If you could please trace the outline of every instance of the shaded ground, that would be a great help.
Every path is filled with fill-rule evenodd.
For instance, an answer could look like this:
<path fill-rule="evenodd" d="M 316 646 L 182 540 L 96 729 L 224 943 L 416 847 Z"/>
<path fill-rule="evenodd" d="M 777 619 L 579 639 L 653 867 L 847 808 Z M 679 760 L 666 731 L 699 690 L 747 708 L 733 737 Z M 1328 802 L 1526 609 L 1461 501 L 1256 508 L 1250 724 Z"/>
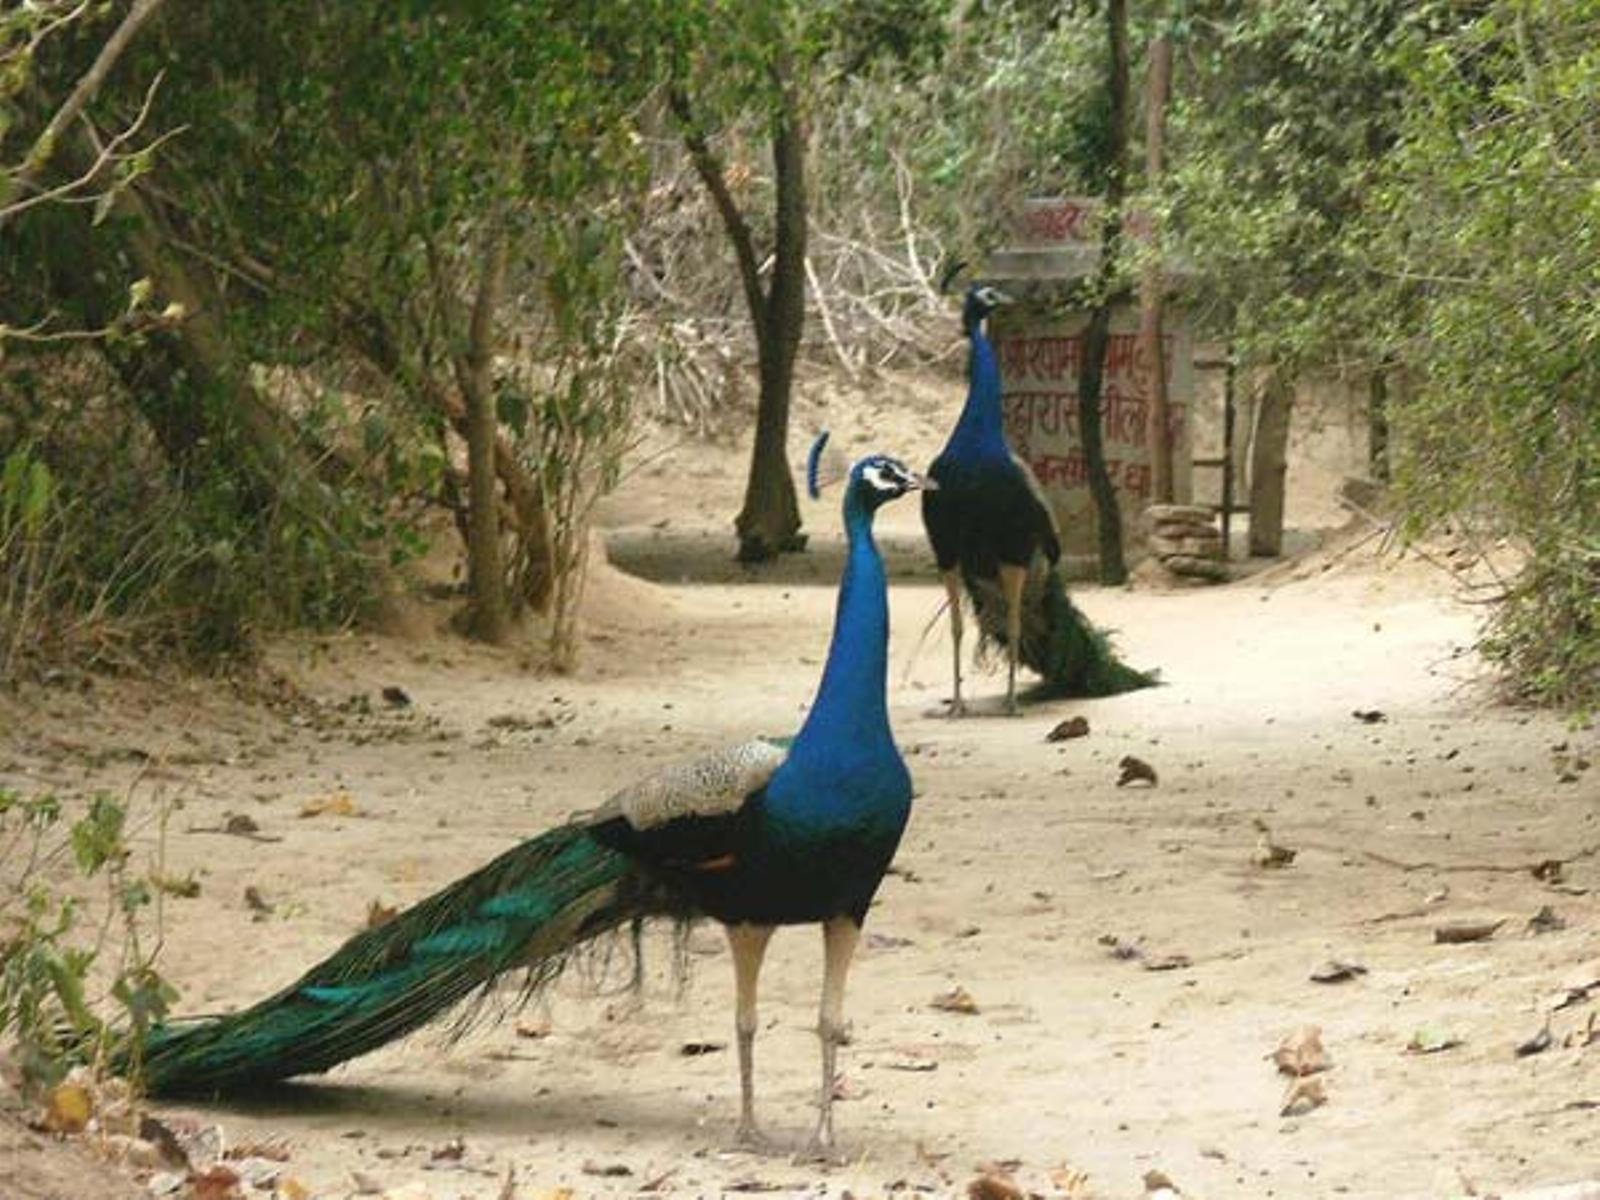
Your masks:
<path fill-rule="evenodd" d="M 681 990 L 664 935 L 649 943 L 650 983 L 639 999 L 570 978 L 544 1004 L 451 1043 L 422 1036 L 270 1097 L 208 1109 L 233 1138 L 288 1138 L 291 1174 L 318 1195 L 349 1195 L 362 1182 L 421 1195 L 495 1197 L 513 1167 L 523 1193 L 715 1195 L 743 1185 L 877 1197 L 896 1189 L 960 1192 L 982 1162 L 1013 1162 L 1019 1183 L 1047 1194 L 1064 1186 L 1063 1166 L 1090 1177 L 1077 1196 L 1134 1197 L 1152 1167 L 1201 1197 L 1442 1196 L 1600 1175 L 1600 1046 L 1562 1045 L 1600 1009 L 1600 994 L 1550 1014 L 1552 995 L 1600 974 L 1600 772 L 1577 767 L 1597 752 L 1595 732 L 1489 704 L 1469 654 L 1473 616 L 1448 601 L 1440 574 L 1413 561 L 1321 556 L 1263 582 L 1171 595 L 1080 588 L 1079 600 L 1138 664 L 1160 666 L 1167 686 L 1114 700 L 1051 704 L 1016 720 L 953 722 L 929 715 L 949 682 L 942 625 L 915 651 L 939 592 L 911 549 L 916 513 L 901 505 L 884 531 L 897 563 L 890 709 L 920 793 L 896 871 L 885 883 L 850 990 L 839 1131 L 853 1162 L 830 1172 L 727 1152 L 737 1101 L 728 956 L 710 929 L 695 935 Z M 829 503 L 808 511 L 817 552 L 760 578 L 683 548 L 720 539 L 741 464 L 731 451 L 679 456 L 636 478 L 609 509 L 623 562 L 672 562 L 627 547 L 677 543 L 680 569 L 652 569 L 659 585 L 608 572 L 598 583 L 586 668 L 574 679 L 529 678 L 512 661 L 444 638 L 402 641 L 355 636 L 282 645 L 271 658 L 303 699 L 274 711 L 211 684 L 98 683 L 88 692 L 30 692 L 0 712 L 0 783 L 26 790 L 161 789 L 185 802 L 167 842 L 168 873 L 200 878 L 200 898 L 169 901 L 165 972 L 185 988 L 185 1011 L 221 1010 L 274 990 L 361 925 L 370 902 L 408 903 L 670 757 L 797 726 L 828 640 L 836 557 Z M 820 938 L 798 929 L 779 935 L 765 977 L 757 1083 L 768 1128 L 798 1145 L 811 1119 Z M 1266 1056 L 1304 1023 L 1319 1024 L 1332 1061 L 1323 1108 L 1280 1117 L 1286 1083 Z M 1436 945 L 1435 927 L 1478 916 L 1506 920 L 1487 943 Z M 1257 867 L 1258 820 L 1298 856 L 1283 870 Z M 1117 761 L 1133 753 L 1157 769 L 1156 788 L 1117 788 Z M 1366 975 L 1335 986 L 1307 979 L 1329 957 L 1365 965 Z M 248 812 L 272 843 L 201 832 Z M 1090 721 L 1088 738 L 1048 745 L 1049 728 L 1075 713 Z M 879 431 L 925 458 L 933 433 L 909 426 Z M 1538 1056 L 1512 1054 L 1549 1016 L 1556 1045 Z M 1408 1053 L 1418 1031 L 1462 1039 L 1440 1054 Z M 930 1003 L 959 984 L 978 1011 L 952 1014 Z M 343 790 L 357 814 L 298 815 Z M 1548 904 L 1566 926 L 1536 937 L 1526 922 Z M 1550 858 L 1573 859 L 1554 883 L 1525 869 Z M 386 711 L 377 692 L 403 686 L 414 707 Z M 275 907 L 264 919 L 242 899 L 249 886 Z"/>

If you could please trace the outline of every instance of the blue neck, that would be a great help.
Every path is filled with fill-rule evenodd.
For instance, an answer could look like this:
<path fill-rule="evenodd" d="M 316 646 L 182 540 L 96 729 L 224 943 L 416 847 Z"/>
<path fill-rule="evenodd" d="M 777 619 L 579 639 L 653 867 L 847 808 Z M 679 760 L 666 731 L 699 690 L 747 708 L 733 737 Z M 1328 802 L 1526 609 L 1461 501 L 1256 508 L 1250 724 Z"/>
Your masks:
<path fill-rule="evenodd" d="M 892 744 L 886 704 L 888 613 L 885 571 L 872 535 L 872 513 L 858 501 L 854 486 L 847 493 L 844 510 L 849 552 L 837 603 L 835 625 L 827 662 L 813 707 L 791 750 L 791 760 L 804 757 L 808 750 L 835 749 L 844 743 L 862 743 L 879 736 Z"/>
<path fill-rule="evenodd" d="M 1001 382 L 998 364 L 994 351 L 980 324 L 975 323 L 970 329 L 969 392 L 962 412 L 946 446 L 946 451 L 964 463 L 997 460 L 1009 461 L 1010 453 L 1003 431 Z"/>

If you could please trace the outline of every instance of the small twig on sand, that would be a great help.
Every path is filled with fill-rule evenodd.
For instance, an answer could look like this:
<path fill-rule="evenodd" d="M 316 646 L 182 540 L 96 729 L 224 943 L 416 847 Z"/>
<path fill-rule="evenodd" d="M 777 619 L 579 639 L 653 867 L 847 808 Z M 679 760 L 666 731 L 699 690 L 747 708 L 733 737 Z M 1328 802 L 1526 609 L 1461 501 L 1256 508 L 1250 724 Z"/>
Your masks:
<path fill-rule="evenodd" d="M 1430 860 L 1416 861 L 1401 860 L 1370 850 L 1360 851 L 1363 856 L 1375 862 L 1407 872 L 1430 870 L 1442 872 L 1481 872 L 1515 874 L 1534 873 L 1553 864 L 1565 866 L 1600 854 L 1600 844 L 1594 844 L 1565 857 L 1550 857 L 1536 861 L 1512 864 L 1496 863 L 1441 863 Z"/>

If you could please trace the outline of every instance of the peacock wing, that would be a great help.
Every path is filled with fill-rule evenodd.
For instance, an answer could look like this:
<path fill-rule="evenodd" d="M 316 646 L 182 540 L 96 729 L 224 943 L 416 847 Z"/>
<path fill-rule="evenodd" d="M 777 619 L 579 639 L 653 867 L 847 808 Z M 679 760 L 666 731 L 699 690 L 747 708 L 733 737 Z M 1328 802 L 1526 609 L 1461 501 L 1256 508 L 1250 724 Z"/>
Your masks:
<path fill-rule="evenodd" d="M 586 819 L 596 839 L 646 864 L 661 867 L 693 867 L 722 860 L 738 848 L 751 801 L 760 794 L 787 756 L 787 749 L 773 742 L 757 740 L 739 744 L 695 759 L 667 766 L 616 792 Z"/>
<path fill-rule="evenodd" d="M 1060 534 L 1054 510 L 1037 478 L 1025 460 L 1012 451 L 1011 458 L 1029 494 L 1034 502 L 1034 516 L 1040 539 L 1041 547 L 1049 563 L 1055 563 L 1060 558 Z"/>

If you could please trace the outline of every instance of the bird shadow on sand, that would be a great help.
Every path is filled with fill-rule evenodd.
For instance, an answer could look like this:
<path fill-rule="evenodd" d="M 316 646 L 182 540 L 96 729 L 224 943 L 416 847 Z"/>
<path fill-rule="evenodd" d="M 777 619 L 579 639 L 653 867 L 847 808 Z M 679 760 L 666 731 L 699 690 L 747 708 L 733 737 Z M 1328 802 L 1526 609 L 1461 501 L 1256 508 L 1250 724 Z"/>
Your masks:
<path fill-rule="evenodd" d="M 624 1091 L 565 1093 L 558 1085 L 540 1093 L 501 1080 L 457 1092 L 454 1087 L 398 1079 L 383 1083 L 287 1082 L 264 1087 L 249 1096 L 215 1101 L 173 1101 L 170 1107 L 203 1112 L 224 1123 L 230 1115 L 268 1124 L 279 1119 L 350 1126 L 374 1141 L 415 1139 L 420 1130 L 452 1129 L 471 1137 L 507 1138 L 519 1141 L 593 1137 L 597 1127 L 617 1130 L 631 1148 L 648 1155 L 682 1156 L 696 1152 L 784 1163 L 798 1154 L 812 1131 L 809 1115 L 796 1108 L 792 1118 L 771 1121 L 765 1126 L 773 1141 L 772 1153 L 735 1150 L 736 1097 L 704 1121 L 697 1105 L 672 1092 L 645 1096 Z M 855 1159 L 868 1150 L 877 1161 L 902 1152 L 910 1160 L 917 1152 L 912 1140 L 900 1146 L 885 1143 L 882 1129 L 873 1129 L 870 1148 L 863 1130 L 856 1136 L 841 1130 L 845 1153 Z M 773 1109 L 788 1106 L 775 1099 Z M 790 1115 L 773 1110 L 772 1117 Z"/>

